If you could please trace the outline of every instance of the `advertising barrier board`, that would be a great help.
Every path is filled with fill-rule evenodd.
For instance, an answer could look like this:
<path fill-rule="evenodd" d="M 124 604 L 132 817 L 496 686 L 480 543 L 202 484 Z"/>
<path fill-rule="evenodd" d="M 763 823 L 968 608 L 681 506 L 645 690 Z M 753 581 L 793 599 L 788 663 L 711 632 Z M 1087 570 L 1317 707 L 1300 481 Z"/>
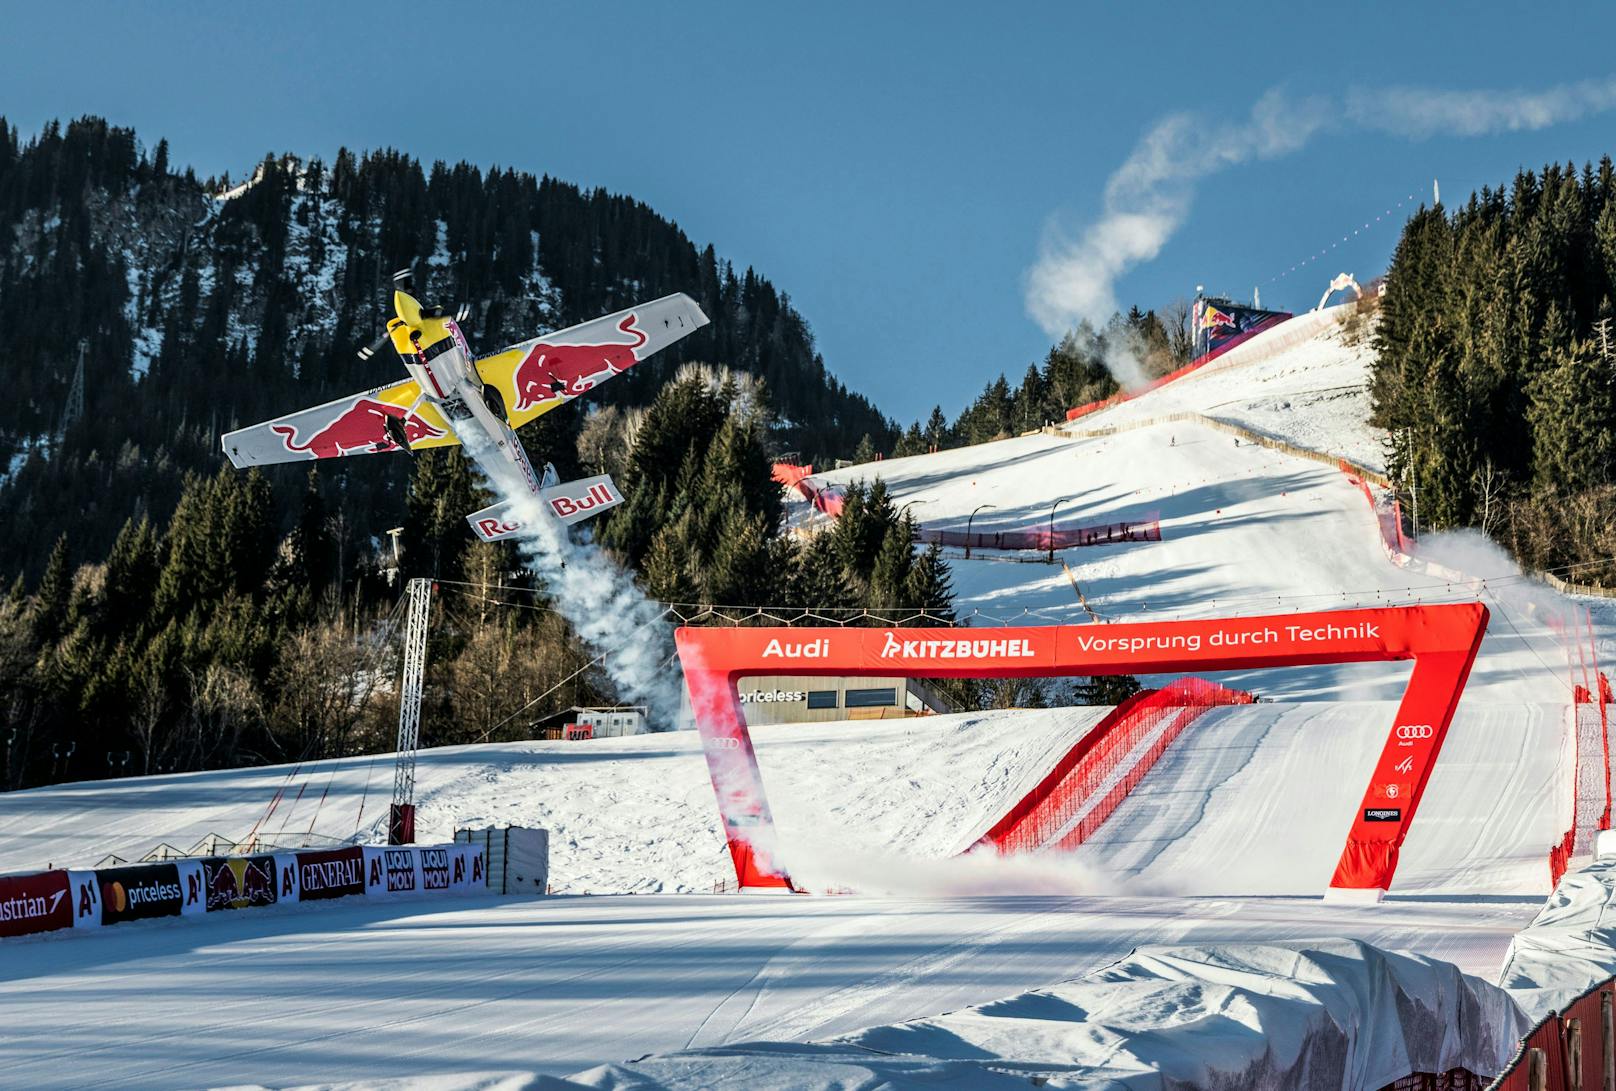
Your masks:
<path fill-rule="evenodd" d="M 70 895 L 67 871 L 54 870 L 34 875 L 0 877 L 0 936 L 18 936 L 73 927 L 73 905 Z"/>
<path fill-rule="evenodd" d="M 244 857 L 221 857 L 204 859 L 201 863 L 207 912 L 267 906 L 277 902 L 277 871 L 275 858 L 272 854 Z"/>
<path fill-rule="evenodd" d="M 363 850 L 366 876 L 366 894 L 370 897 L 412 896 L 423 892 L 417 847 L 413 846 L 365 846 Z"/>
<path fill-rule="evenodd" d="M 353 846 L 337 849 L 238 857 L 192 858 L 95 870 L 53 871 L 21 876 L 0 876 L 0 938 L 67 928 L 94 928 L 130 921 L 363 895 L 386 898 L 432 893 L 487 892 L 486 859 L 481 845 L 456 843 L 420 846 Z"/>
<path fill-rule="evenodd" d="M 296 853 L 295 860 L 300 901 L 309 901 L 331 899 L 354 895 L 362 895 L 366 892 L 363 850 L 358 846 L 334 850 Z"/>
<path fill-rule="evenodd" d="M 172 863 L 159 863 L 96 870 L 95 875 L 99 887 L 102 925 L 111 925 L 127 921 L 181 915 L 184 898 L 177 867 Z"/>

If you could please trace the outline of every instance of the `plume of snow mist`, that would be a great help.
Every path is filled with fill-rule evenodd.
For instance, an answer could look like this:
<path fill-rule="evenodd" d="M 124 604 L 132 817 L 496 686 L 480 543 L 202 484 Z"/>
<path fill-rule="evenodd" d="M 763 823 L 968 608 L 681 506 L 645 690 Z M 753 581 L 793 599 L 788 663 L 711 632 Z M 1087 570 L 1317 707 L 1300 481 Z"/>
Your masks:
<path fill-rule="evenodd" d="M 1053 337 L 1085 319 L 1098 326 L 1119 309 L 1114 287 L 1117 277 L 1139 263 L 1154 258 L 1187 217 L 1198 179 L 1251 159 L 1276 157 L 1300 148 L 1328 119 L 1326 104 L 1317 98 L 1290 104 L 1277 90 L 1260 97 L 1245 122 L 1207 128 L 1189 113 L 1174 114 L 1155 124 L 1106 184 L 1101 217 L 1076 234 L 1053 222 L 1046 231 L 1040 256 L 1027 276 L 1028 313 Z"/>
<path fill-rule="evenodd" d="M 990 850 L 943 858 L 920 858 L 854 850 L 826 842 L 800 842 L 793 837 L 782 850 L 792 880 L 806 890 L 850 890 L 859 894 L 921 896 L 1122 894 L 1128 890 L 1119 879 L 1079 862 L 1072 856 L 1055 853 L 1003 857 Z"/>
<path fill-rule="evenodd" d="M 472 462 L 491 491 L 512 505 L 512 514 L 525 528 L 515 541 L 526 565 L 545 582 L 557 610 L 589 648 L 602 657 L 601 667 L 625 699 L 647 706 L 648 720 L 654 729 L 675 726 L 681 705 L 679 673 L 667 667 L 673 652 L 672 627 L 660 605 L 646 597 L 629 574 L 593 542 L 572 542 L 564 526 L 549 515 L 535 495 L 509 488 L 480 468 L 479 460 L 503 457 L 469 428 L 461 439 L 480 456 Z"/>
<path fill-rule="evenodd" d="M 1518 647 L 1530 654 L 1516 659 L 1516 671 L 1523 698 L 1546 702 L 1567 701 L 1567 684 L 1560 673 L 1569 657 L 1576 659 L 1575 645 L 1567 646 L 1565 625 L 1570 622 L 1573 643 L 1582 639 L 1576 632 L 1572 604 L 1548 587 L 1522 577 L 1521 569 L 1503 548 L 1474 528 L 1433 533 L 1420 538 L 1414 551 L 1415 561 L 1435 574 L 1457 579 L 1452 588 L 1453 597 L 1481 600 L 1493 613 L 1478 667 L 1494 666 L 1495 649 Z"/>
<path fill-rule="evenodd" d="M 1247 118 L 1204 125 L 1189 113 L 1175 113 L 1154 124 L 1106 183 L 1100 216 L 1078 231 L 1053 220 L 1046 226 L 1039 256 L 1025 278 L 1028 314 L 1054 338 L 1086 319 L 1098 327 L 1117 309 L 1116 279 L 1137 265 L 1155 258 L 1188 217 L 1197 183 L 1203 178 L 1248 161 L 1275 158 L 1298 150 L 1329 127 L 1365 129 L 1417 140 L 1436 135 L 1469 136 L 1537 129 L 1616 109 L 1616 77 L 1558 85 L 1540 91 L 1449 90 L 1409 87 L 1349 91 L 1343 108 L 1316 96 L 1290 101 L 1276 88 L 1259 98 Z"/>

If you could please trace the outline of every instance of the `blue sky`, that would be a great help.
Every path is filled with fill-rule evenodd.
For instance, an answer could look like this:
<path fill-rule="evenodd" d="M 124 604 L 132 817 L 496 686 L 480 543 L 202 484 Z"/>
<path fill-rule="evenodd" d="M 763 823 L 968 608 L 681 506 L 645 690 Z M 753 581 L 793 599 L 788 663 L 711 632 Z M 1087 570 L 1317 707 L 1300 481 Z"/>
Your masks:
<path fill-rule="evenodd" d="M 1407 85 L 1464 92 L 1530 90 L 1616 75 L 1610 9 L 1548 5 L 1529 18 L 1518 5 L 1475 3 L 1455 8 L 1360 4 L 1332 11 L 1283 5 L 897 4 L 464 4 L 84 5 L 62 2 L 8 8 L 0 111 L 27 133 L 49 118 L 94 113 L 137 129 L 148 146 L 168 136 L 175 162 L 240 177 L 267 150 L 331 156 L 338 147 L 398 147 L 420 158 L 507 165 L 630 193 L 678 222 L 692 238 L 770 277 L 806 314 L 830 369 L 905 423 L 940 403 L 952 416 L 1002 369 L 1016 378 L 1051 342 L 1026 309 L 1027 274 L 1053 215 L 1080 228 L 1100 215 L 1106 181 L 1154 124 L 1171 113 L 1193 113 L 1197 135 L 1212 149 L 1266 91 L 1345 107 L 1350 93 Z M 1396 240 L 1398 217 L 1341 244 L 1340 238 L 1410 195 L 1425 201 L 1437 176 L 1449 201 L 1549 159 L 1584 161 L 1616 150 L 1616 110 L 1526 131 L 1408 139 L 1334 117 L 1299 151 L 1235 164 L 1197 184 L 1183 224 L 1154 257 L 1124 272 L 1114 285 L 1120 301 L 1155 307 L 1204 285 L 1245 296 L 1259 283 L 1266 306 L 1310 308 L 1333 272 L 1378 273 Z M 1303 270 L 1263 284 L 1334 241 L 1338 250 Z"/>

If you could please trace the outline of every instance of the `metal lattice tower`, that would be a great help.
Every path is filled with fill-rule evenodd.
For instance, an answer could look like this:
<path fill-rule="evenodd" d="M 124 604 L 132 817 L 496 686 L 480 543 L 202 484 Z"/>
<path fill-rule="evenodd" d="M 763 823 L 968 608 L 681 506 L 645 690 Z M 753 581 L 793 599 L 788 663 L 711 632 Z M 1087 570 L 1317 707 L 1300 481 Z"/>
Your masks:
<path fill-rule="evenodd" d="M 58 443 L 64 438 L 67 431 L 84 415 L 84 384 L 85 346 L 81 343 L 74 377 L 57 431 Z"/>
<path fill-rule="evenodd" d="M 408 830 L 413 834 L 413 805 L 421 703 L 426 655 L 426 643 L 432 584 L 430 579 L 409 579 L 406 589 L 408 600 L 401 679 L 398 736 L 393 800 L 396 826 L 398 814 L 409 814 Z"/>

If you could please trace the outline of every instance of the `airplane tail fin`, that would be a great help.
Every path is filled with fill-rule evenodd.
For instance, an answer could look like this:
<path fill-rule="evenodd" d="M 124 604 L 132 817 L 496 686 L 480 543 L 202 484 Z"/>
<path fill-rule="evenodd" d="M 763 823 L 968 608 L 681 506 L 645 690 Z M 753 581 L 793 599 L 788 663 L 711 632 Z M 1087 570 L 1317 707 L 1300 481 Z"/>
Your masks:
<path fill-rule="evenodd" d="M 542 509 L 565 525 L 573 525 L 623 503 L 625 499 L 607 474 L 555 485 L 541 490 L 538 495 Z M 525 527 L 510 501 L 502 501 L 467 517 L 475 533 L 483 540 L 491 542 L 518 536 Z"/>

